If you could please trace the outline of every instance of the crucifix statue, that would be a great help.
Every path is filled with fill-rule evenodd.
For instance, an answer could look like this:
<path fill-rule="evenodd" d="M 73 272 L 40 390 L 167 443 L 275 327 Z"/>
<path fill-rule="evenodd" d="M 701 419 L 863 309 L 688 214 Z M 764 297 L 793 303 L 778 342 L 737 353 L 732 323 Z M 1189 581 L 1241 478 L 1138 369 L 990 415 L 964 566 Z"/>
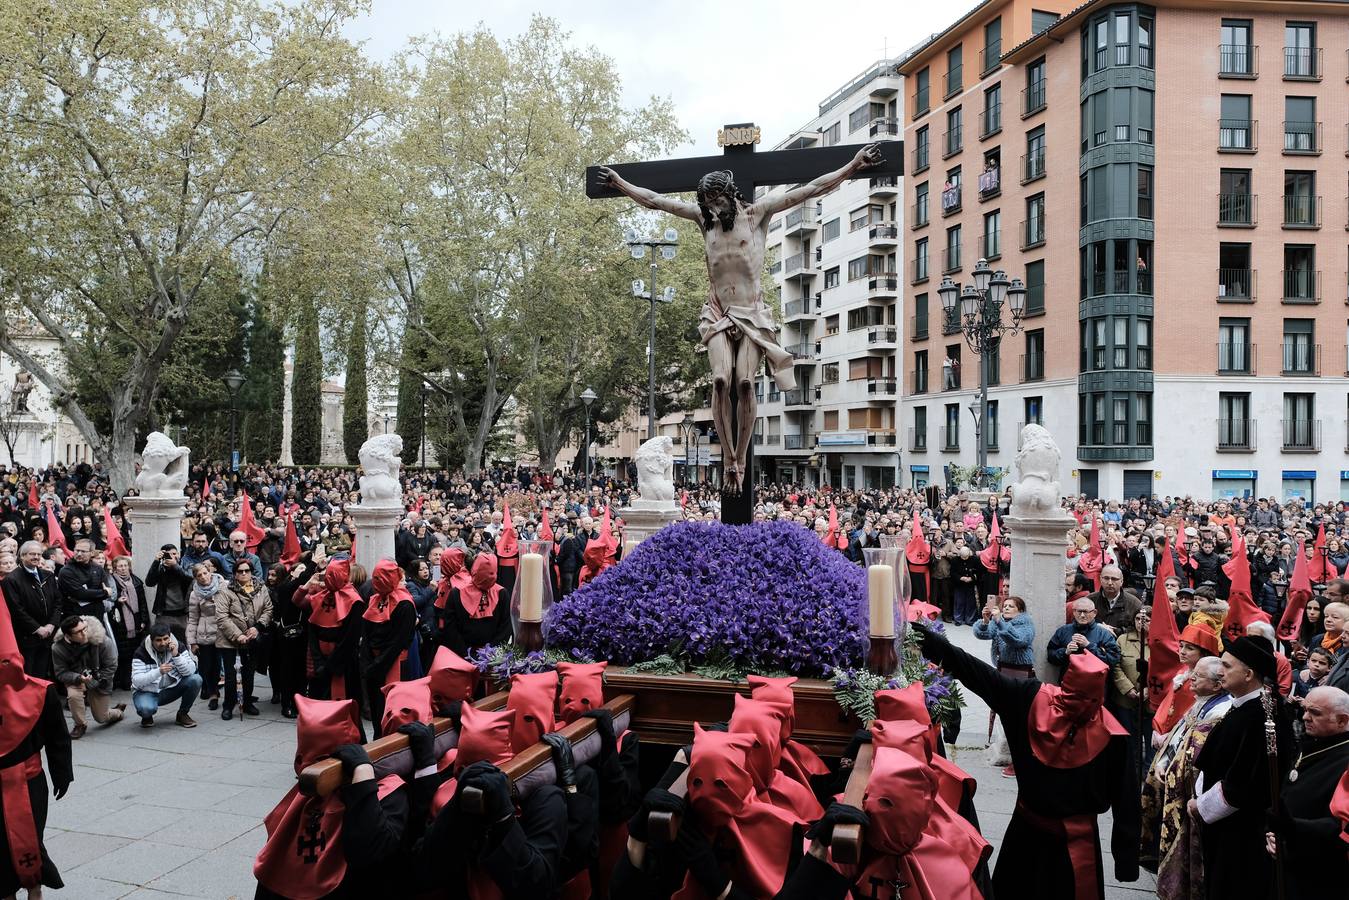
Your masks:
<path fill-rule="evenodd" d="M 795 388 L 794 359 L 779 343 L 775 317 L 764 303 L 761 285 L 769 223 L 774 215 L 830 192 L 846 180 L 863 175 L 902 175 L 902 146 L 899 142 L 753 153 L 759 130 L 750 126 L 728 126 L 721 132 L 725 155 L 667 162 L 591 167 L 587 173 L 587 193 L 593 197 L 625 195 L 644 207 L 667 212 L 694 221 L 703 234 L 711 289 L 700 316 L 699 335 L 708 352 L 713 381 L 712 414 L 722 442 L 725 493 L 738 497 L 744 493 L 756 410 L 754 382 L 762 361 L 781 390 Z M 790 189 L 753 199 L 757 185 L 794 184 Z M 661 192 L 696 191 L 694 203 Z"/>

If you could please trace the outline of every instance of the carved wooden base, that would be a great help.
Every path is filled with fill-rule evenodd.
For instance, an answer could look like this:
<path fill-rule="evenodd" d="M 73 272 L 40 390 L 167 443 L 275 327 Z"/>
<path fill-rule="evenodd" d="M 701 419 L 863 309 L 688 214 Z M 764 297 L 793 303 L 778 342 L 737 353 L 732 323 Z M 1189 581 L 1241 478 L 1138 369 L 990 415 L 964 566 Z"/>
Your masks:
<path fill-rule="evenodd" d="M 543 638 L 540 622 L 532 622 L 521 620 L 519 624 L 519 628 L 514 641 L 525 653 L 543 650 Z"/>
<path fill-rule="evenodd" d="M 898 670 L 898 659 L 895 647 L 895 639 L 891 637 L 873 637 L 869 638 L 869 650 L 866 663 L 866 667 L 869 672 L 879 675 L 890 675 Z"/>

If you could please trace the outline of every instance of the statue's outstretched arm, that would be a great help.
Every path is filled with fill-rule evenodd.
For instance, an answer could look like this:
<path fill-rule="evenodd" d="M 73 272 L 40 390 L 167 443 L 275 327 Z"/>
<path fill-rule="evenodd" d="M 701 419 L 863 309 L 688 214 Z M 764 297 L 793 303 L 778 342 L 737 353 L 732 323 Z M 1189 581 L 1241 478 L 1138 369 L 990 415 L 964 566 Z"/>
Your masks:
<path fill-rule="evenodd" d="M 764 221 L 775 214 L 830 192 L 857 172 L 879 164 L 884 160 L 878 145 L 873 143 L 861 148 L 850 162 L 838 170 L 822 175 L 799 187 L 780 193 L 771 193 L 755 204 L 754 208 Z"/>
<path fill-rule="evenodd" d="M 701 222 L 702 215 L 698 205 L 669 196 L 657 193 L 646 188 L 636 186 L 625 180 L 609 167 L 600 167 L 598 171 L 599 185 L 612 187 L 626 195 L 645 208 L 659 210 L 697 222 Z"/>

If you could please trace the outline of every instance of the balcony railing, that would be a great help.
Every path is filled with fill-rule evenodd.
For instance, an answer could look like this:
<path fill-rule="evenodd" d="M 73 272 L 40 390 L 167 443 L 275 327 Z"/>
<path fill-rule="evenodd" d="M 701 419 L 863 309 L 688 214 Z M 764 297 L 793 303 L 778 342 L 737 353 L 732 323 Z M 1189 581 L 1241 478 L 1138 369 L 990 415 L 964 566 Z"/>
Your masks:
<path fill-rule="evenodd" d="M 926 256 L 918 257 L 911 261 L 910 265 L 911 273 L 911 284 L 918 284 L 928 280 L 929 276 L 929 258 Z"/>
<path fill-rule="evenodd" d="M 930 109 L 929 90 L 925 88 L 915 90 L 912 99 L 913 116 L 916 118 L 927 113 Z"/>
<path fill-rule="evenodd" d="M 917 174 L 929 168 L 929 145 L 923 143 L 916 145 L 912 152 L 912 173 Z"/>
<path fill-rule="evenodd" d="M 1322 49 L 1318 47 L 1296 47 L 1284 46 L 1284 68 L 1283 75 L 1286 80 L 1320 80 L 1322 72 Z"/>
<path fill-rule="evenodd" d="M 1032 219 L 1024 220 L 1020 223 L 1021 249 L 1025 250 L 1042 245 L 1046 241 L 1044 216 Z"/>
<path fill-rule="evenodd" d="M 987 198 L 995 195 L 1000 192 L 1000 167 L 986 169 L 978 175 L 978 188 L 981 198 Z"/>
<path fill-rule="evenodd" d="M 897 293 L 899 288 L 897 272 L 884 272 L 871 274 L 868 279 L 868 293 L 873 295 L 878 294 L 888 295 Z"/>
<path fill-rule="evenodd" d="M 961 209 L 961 185 L 954 185 L 943 189 L 941 196 L 942 209 L 943 215 L 948 215 Z"/>
<path fill-rule="evenodd" d="M 784 311 L 785 317 L 790 318 L 806 315 L 811 315 L 815 314 L 815 298 L 807 297 L 792 300 L 787 302 L 784 307 Z"/>
<path fill-rule="evenodd" d="M 1257 223 L 1257 208 L 1258 196 L 1250 193 L 1219 193 L 1218 198 L 1218 225 L 1222 227 L 1254 227 Z"/>
<path fill-rule="evenodd" d="M 783 445 L 785 450 L 797 450 L 812 449 L 815 445 L 815 435 L 812 433 L 804 434 L 788 434 L 783 436 Z"/>
<path fill-rule="evenodd" d="M 809 268 L 810 261 L 805 253 L 797 253 L 787 258 L 784 263 L 784 273 L 788 275 Z"/>
<path fill-rule="evenodd" d="M 784 406 L 808 406 L 813 405 L 814 399 L 814 392 L 809 388 L 797 388 L 785 392 L 783 400 Z"/>
<path fill-rule="evenodd" d="M 961 268 L 961 245 L 956 244 L 944 248 L 943 253 L 943 266 L 942 270 L 944 274 L 951 273 L 957 271 Z"/>
<path fill-rule="evenodd" d="M 1283 301 L 1287 303 L 1318 303 L 1320 298 L 1321 272 L 1304 269 L 1282 270 L 1283 292 Z"/>
<path fill-rule="evenodd" d="M 1281 374 L 1287 376 L 1311 376 L 1315 377 L 1320 375 L 1320 345 L 1312 345 L 1301 342 L 1294 342 L 1285 340 L 1282 346 L 1282 359 Z"/>
<path fill-rule="evenodd" d="M 910 339 L 914 341 L 928 338 L 929 328 L 929 319 L 927 315 L 920 316 L 915 315 L 910 317 Z"/>
<path fill-rule="evenodd" d="M 980 238 L 981 244 L 981 256 L 986 259 L 993 260 L 1001 257 L 1001 240 L 1000 231 L 994 231 L 994 232 L 982 234 Z"/>
<path fill-rule="evenodd" d="M 1256 420 L 1243 418 L 1237 419 L 1217 419 L 1217 450 L 1227 452 L 1252 451 L 1256 446 L 1255 436 L 1256 426 Z"/>
<path fill-rule="evenodd" d="M 890 175 L 873 177 L 869 179 L 869 189 L 871 193 L 883 194 L 892 194 L 897 192 L 898 186 L 897 176 Z"/>
<path fill-rule="evenodd" d="M 893 430 L 878 429 L 876 430 L 869 430 L 867 434 L 867 444 L 873 446 L 895 446 L 897 437 Z"/>
<path fill-rule="evenodd" d="M 1001 131 L 1002 127 L 1001 120 L 1001 103 L 997 102 L 988 107 L 979 114 L 980 139 L 984 139 Z"/>
<path fill-rule="evenodd" d="M 1044 109 L 1047 102 L 1047 80 L 1043 78 L 1033 82 L 1021 91 L 1022 107 L 1021 118 L 1026 118 Z"/>
<path fill-rule="evenodd" d="M 1021 156 L 1022 171 L 1021 183 L 1026 184 L 1046 176 L 1046 169 L 1045 150 L 1041 148 L 1033 152 Z"/>
<path fill-rule="evenodd" d="M 916 395 L 927 393 L 929 389 L 928 384 L 928 371 L 925 369 L 916 369 L 910 371 L 910 382 L 911 393 Z"/>
<path fill-rule="evenodd" d="M 870 124 L 869 133 L 872 138 L 881 137 L 894 136 L 900 134 L 900 124 L 897 119 L 881 117 L 873 120 Z"/>
<path fill-rule="evenodd" d="M 897 393 L 897 379 L 893 377 L 881 377 L 879 378 L 869 378 L 867 382 L 868 395 L 893 395 Z"/>
<path fill-rule="evenodd" d="M 896 224 L 892 223 L 879 223 L 871 226 L 869 232 L 869 242 L 874 243 L 895 243 L 898 239 L 898 228 Z"/>
<path fill-rule="evenodd" d="M 1284 155 L 1312 155 L 1319 154 L 1322 148 L 1321 131 L 1321 122 L 1291 121 L 1286 120 L 1283 124 L 1284 141 L 1283 148 Z"/>
<path fill-rule="evenodd" d="M 785 227 L 789 230 L 799 226 L 812 226 L 818 224 L 819 218 L 819 211 L 817 206 L 812 203 L 790 211 L 785 218 Z"/>
<path fill-rule="evenodd" d="M 1216 375 L 1256 375 L 1256 345 L 1252 344 L 1233 342 L 1220 342 L 1216 345 L 1217 351 L 1217 362 Z"/>
<path fill-rule="evenodd" d="M 943 159 L 948 158 L 960 152 L 963 148 L 963 124 L 952 128 L 944 133 L 944 142 Z"/>
<path fill-rule="evenodd" d="M 1044 379 L 1045 354 L 1041 353 L 1021 354 L 1020 361 L 1021 379 L 1022 383 L 1040 381 Z"/>
<path fill-rule="evenodd" d="M 963 89 L 963 65 L 956 65 L 947 72 L 944 77 L 945 90 L 944 95 L 944 99 L 948 99 Z"/>
<path fill-rule="evenodd" d="M 926 226 L 929 222 L 929 204 L 926 194 L 920 202 L 914 203 L 911 208 L 911 229 L 916 229 Z"/>
<path fill-rule="evenodd" d="M 942 426 L 940 430 L 941 448 L 943 452 L 953 452 L 959 450 L 959 427 Z"/>
<path fill-rule="evenodd" d="M 1302 452 L 1320 451 L 1321 442 L 1321 421 L 1306 419 L 1285 419 L 1280 421 L 1282 426 L 1282 447 L 1283 451 Z"/>
<path fill-rule="evenodd" d="M 792 355 L 795 360 L 810 360 L 814 358 L 815 352 L 813 343 L 805 342 L 787 346 L 785 350 Z"/>
<path fill-rule="evenodd" d="M 927 434 L 926 429 L 917 429 L 911 426 L 908 430 L 908 446 L 911 451 L 920 452 L 926 451 L 927 447 Z"/>
<path fill-rule="evenodd" d="M 1224 44 L 1219 46 L 1219 77 L 1226 78 L 1255 78 L 1258 74 L 1258 46 L 1242 44 Z"/>
<path fill-rule="evenodd" d="M 981 74 L 986 75 L 999 66 L 1002 53 L 1002 48 L 1001 39 L 986 46 L 982 52 L 982 63 Z"/>
<path fill-rule="evenodd" d="M 961 389 L 961 374 L 959 366 L 953 368 L 943 365 L 941 374 L 942 380 L 942 391 L 956 391 Z"/>
<path fill-rule="evenodd" d="M 1257 148 L 1258 121 L 1249 119 L 1219 118 L 1219 141 L 1218 150 L 1228 152 L 1254 152 Z"/>
<path fill-rule="evenodd" d="M 1218 273 L 1218 283 L 1217 296 L 1219 300 L 1243 302 L 1255 299 L 1256 274 L 1255 270 L 1248 268 L 1219 268 Z"/>
<path fill-rule="evenodd" d="M 868 344 L 893 344 L 897 342 L 898 331 L 896 327 L 892 326 L 873 326 L 868 331 Z"/>

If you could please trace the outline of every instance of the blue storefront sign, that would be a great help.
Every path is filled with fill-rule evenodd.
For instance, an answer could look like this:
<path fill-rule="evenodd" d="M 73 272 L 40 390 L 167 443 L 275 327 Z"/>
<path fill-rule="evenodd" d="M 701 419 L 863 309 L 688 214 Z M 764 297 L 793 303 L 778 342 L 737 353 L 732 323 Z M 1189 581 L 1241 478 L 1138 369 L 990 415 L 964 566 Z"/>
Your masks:
<path fill-rule="evenodd" d="M 1255 479 L 1257 476 L 1257 470 L 1212 470 L 1212 478 L 1217 479 Z"/>
<path fill-rule="evenodd" d="M 913 465 L 910 467 L 912 472 L 917 473 L 925 473 L 929 472 L 929 465 Z M 1349 477 L 1349 473 L 1346 473 L 1346 477 Z"/>
<path fill-rule="evenodd" d="M 1282 475 L 1283 479 L 1296 480 L 1315 480 L 1318 473 L 1314 470 L 1283 470 Z"/>

